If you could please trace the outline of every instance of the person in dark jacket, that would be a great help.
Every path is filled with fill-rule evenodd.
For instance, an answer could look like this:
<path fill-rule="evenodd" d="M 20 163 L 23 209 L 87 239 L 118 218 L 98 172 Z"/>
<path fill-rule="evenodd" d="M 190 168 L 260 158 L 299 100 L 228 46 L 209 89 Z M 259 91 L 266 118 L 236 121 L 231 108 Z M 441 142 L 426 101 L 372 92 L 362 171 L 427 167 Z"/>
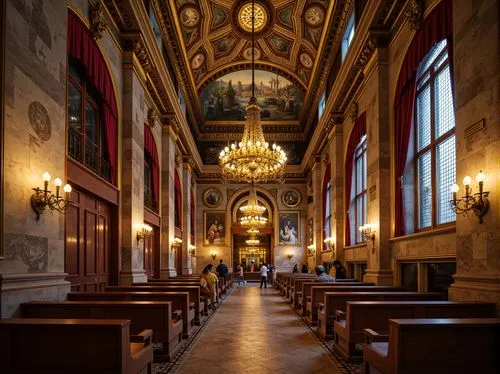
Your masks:
<path fill-rule="evenodd" d="M 308 268 L 306 264 L 303 264 L 301 269 L 301 273 L 308 273 Z"/>
<path fill-rule="evenodd" d="M 217 272 L 219 276 L 224 277 L 228 275 L 228 268 L 224 263 L 223 258 L 222 260 L 221 258 L 220 263 L 216 268 L 216 272 Z"/>
<path fill-rule="evenodd" d="M 347 277 L 347 273 L 345 268 L 344 268 L 339 260 L 335 260 L 333 263 L 333 265 L 336 271 L 335 274 L 335 278 L 338 279 L 346 279 Z"/>

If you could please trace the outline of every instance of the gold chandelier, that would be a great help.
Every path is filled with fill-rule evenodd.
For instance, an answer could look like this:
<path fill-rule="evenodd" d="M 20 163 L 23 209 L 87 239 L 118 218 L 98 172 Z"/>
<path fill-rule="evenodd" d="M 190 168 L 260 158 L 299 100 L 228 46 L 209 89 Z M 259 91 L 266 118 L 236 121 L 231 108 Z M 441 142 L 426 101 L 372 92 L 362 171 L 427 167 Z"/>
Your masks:
<path fill-rule="evenodd" d="M 265 207 L 258 204 L 256 192 L 253 184 L 250 189 L 249 198 L 247 204 L 239 208 L 243 215 L 240 219 L 240 223 L 242 227 L 246 227 L 251 235 L 255 235 L 259 232 L 258 229 L 264 226 L 267 222 L 267 218 L 262 216 L 266 209 Z"/>
<path fill-rule="evenodd" d="M 260 240 L 255 235 L 251 235 L 250 238 L 245 241 L 247 245 L 251 246 L 255 246 L 259 244 L 260 242 Z"/>
<path fill-rule="evenodd" d="M 265 139 L 261 122 L 261 110 L 255 96 L 254 51 L 254 33 L 255 29 L 254 0 L 252 2 L 252 95 L 246 108 L 246 119 L 243 137 L 241 142 L 232 144 L 220 152 L 219 161 L 223 179 L 227 181 L 236 181 L 252 183 L 271 181 L 281 182 L 283 180 L 285 164 L 287 159 L 285 152 L 274 143 L 271 147 Z"/>

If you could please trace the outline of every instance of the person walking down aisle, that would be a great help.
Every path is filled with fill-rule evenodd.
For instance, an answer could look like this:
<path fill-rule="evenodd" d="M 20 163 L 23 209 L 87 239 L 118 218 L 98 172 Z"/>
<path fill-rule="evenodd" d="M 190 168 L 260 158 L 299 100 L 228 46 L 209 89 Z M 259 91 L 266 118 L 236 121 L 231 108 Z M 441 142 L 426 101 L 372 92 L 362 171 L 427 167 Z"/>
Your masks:
<path fill-rule="evenodd" d="M 227 276 L 229 271 L 227 265 L 225 264 L 223 259 L 221 259 L 219 264 L 216 268 L 216 272 L 217 272 L 219 276 L 223 277 Z"/>
<path fill-rule="evenodd" d="M 247 283 L 246 282 L 244 278 L 244 269 L 243 264 L 240 264 L 238 268 L 239 280 L 239 285 Z"/>
<path fill-rule="evenodd" d="M 263 264 L 260 270 L 260 274 L 261 278 L 260 286 L 261 290 L 263 285 L 267 288 L 267 279 L 268 269 L 265 264 Z"/>
<path fill-rule="evenodd" d="M 217 284 L 218 280 L 217 276 L 213 273 L 212 272 L 213 266 L 214 265 L 210 264 L 206 266 L 202 272 L 202 278 L 206 281 L 207 285 L 208 290 L 209 289 L 210 293 L 210 297 L 212 301 L 212 305 L 217 306 L 218 302 L 217 291 Z"/>

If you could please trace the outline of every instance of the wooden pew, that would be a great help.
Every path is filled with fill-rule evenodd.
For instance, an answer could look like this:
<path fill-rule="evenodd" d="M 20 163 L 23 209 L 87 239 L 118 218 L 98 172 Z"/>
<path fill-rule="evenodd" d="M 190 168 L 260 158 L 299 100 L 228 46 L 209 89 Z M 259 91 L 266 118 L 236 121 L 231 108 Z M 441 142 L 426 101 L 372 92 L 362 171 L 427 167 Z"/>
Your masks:
<path fill-rule="evenodd" d="M 183 284 L 162 283 L 158 282 L 159 283 L 137 283 L 132 286 L 109 286 L 105 287 L 105 292 L 133 292 L 137 291 L 148 292 L 161 292 L 165 291 L 170 292 L 188 292 L 189 294 L 190 303 L 194 303 L 195 314 L 194 325 L 201 325 L 202 316 L 208 315 L 208 308 L 206 304 L 209 304 L 205 296 L 201 296 L 201 289 L 199 284 L 193 284 L 189 283 Z M 207 308 L 207 312 L 205 314 L 205 308 Z"/>
<path fill-rule="evenodd" d="M 445 299 L 445 295 L 441 293 L 397 292 L 358 292 L 325 292 L 323 303 L 318 303 L 318 331 L 321 336 L 326 339 L 331 338 L 333 334 L 333 328 L 337 309 L 345 313 L 346 301 L 413 301 L 417 300 L 424 301 L 439 301 Z"/>
<path fill-rule="evenodd" d="M 188 338 L 191 330 L 194 325 L 194 319 L 195 315 L 194 304 L 190 304 L 189 296 L 189 292 L 112 292 L 90 293 L 68 293 L 67 297 L 68 301 L 171 301 L 174 310 L 180 309 L 182 312 L 183 328 L 183 338 Z"/>
<path fill-rule="evenodd" d="M 33 319 L 20 319 L 0 320 L 0 373 L 42 373 L 61 374 L 70 373 L 74 374 L 95 373 L 121 373 L 125 374 L 152 373 L 153 351 L 151 341 L 152 330 L 145 330 L 136 336 L 129 335 L 130 321 L 126 320 L 76 319 Z"/>
<path fill-rule="evenodd" d="M 388 331 L 388 320 L 396 318 L 489 318 L 495 317 L 495 304 L 491 303 L 460 302 L 450 301 L 360 301 L 356 302 L 346 301 L 346 312 L 338 311 L 334 325 L 334 333 L 338 347 L 346 359 L 350 359 L 363 353 L 356 350 L 356 344 L 361 344 L 365 341 L 364 330 L 368 328 L 377 331 Z"/>
<path fill-rule="evenodd" d="M 285 299 L 289 302 L 291 302 L 292 295 L 294 288 L 295 283 L 299 280 L 305 280 L 312 281 L 315 277 L 308 275 L 302 276 L 304 275 L 298 275 L 288 278 L 288 280 L 287 285 L 285 289 L 284 295 Z"/>
<path fill-rule="evenodd" d="M 149 278 L 148 283 L 164 283 L 179 284 L 200 285 L 200 278 L 193 279 L 189 278 L 181 278 L 183 279 L 175 278 L 169 278 L 167 279 L 150 279 Z M 222 298 L 224 295 L 221 294 L 221 282 L 219 278 L 217 284 L 217 289 L 218 295 Z"/>
<path fill-rule="evenodd" d="M 380 286 L 354 285 L 352 286 L 346 283 L 337 283 L 334 285 L 326 283 L 322 285 L 313 285 L 311 288 L 310 299 L 306 303 L 306 313 L 304 317 L 307 322 L 313 326 L 317 324 L 318 320 L 317 311 L 319 303 L 323 302 L 325 293 L 330 291 L 334 292 L 402 292 L 406 290 L 402 287 Z"/>
<path fill-rule="evenodd" d="M 302 282 L 301 287 L 301 291 L 297 293 L 297 308 L 301 316 L 306 316 L 307 312 L 307 301 L 311 301 L 311 294 L 313 286 L 341 286 L 339 285 L 346 286 L 374 286 L 374 283 L 346 282 L 325 282 L 305 281 L 307 282 Z"/>
<path fill-rule="evenodd" d="M 367 340 L 363 350 L 366 374 L 380 373 L 385 374 L 397 374 L 401 373 L 410 374 L 439 374 L 443 373 L 464 374 L 476 373 L 487 374 L 498 373 L 500 368 L 500 319 L 494 318 L 485 318 L 481 319 L 468 318 L 464 319 L 389 319 L 389 334 L 384 336 L 370 329 L 365 330 Z"/>
<path fill-rule="evenodd" d="M 373 285 L 373 283 L 351 282 L 313 282 L 309 279 L 296 279 L 292 287 L 291 302 L 294 308 L 302 311 L 301 306 L 303 291 L 303 284 L 307 283 L 311 285 L 306 290 L 310 291 L 313 284 L 316 285 L 329 285 L 336 284 L 334 285 L 355 286 L 364 286 Z"/>
<path fill-rule="evenodd" d="M 153 333 L 153 342 L 162 344 L 162 348 L 154 352 L 157 361 L 169 361 L 179 347 L 182 340 L 182 314 L 181 310 L 173 311 L 172 302 L 140 301 L 56 301 L 50 302 L 42 301 L 21 304 L 21 318 L 47 318 L 98 319 L 127 319 L 131 321 L 130 330 L 132 334 L 137 334 L 146 329 L 151 329 Z"/>

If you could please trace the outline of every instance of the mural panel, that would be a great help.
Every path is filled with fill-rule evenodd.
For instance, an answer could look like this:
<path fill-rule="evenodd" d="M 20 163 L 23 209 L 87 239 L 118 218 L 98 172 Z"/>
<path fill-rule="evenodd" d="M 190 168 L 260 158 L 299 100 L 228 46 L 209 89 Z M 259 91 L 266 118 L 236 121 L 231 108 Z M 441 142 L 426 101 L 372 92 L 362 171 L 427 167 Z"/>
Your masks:
<path fill-rule="evenodd" d="M 245 108 L 251 96 L 251 70 L 243 70 L 227 74 L 206 86 L 200 93 L 200 103 L 206 120 L 245 120 Z M 255 73 L 255 94 L 261 108 L 261 119 L 266 120 L 274 120 L 281 121 L 298 120 L 303 106 L 304 93 L 299 87 L 277 74 L 257 69 Z"/>

